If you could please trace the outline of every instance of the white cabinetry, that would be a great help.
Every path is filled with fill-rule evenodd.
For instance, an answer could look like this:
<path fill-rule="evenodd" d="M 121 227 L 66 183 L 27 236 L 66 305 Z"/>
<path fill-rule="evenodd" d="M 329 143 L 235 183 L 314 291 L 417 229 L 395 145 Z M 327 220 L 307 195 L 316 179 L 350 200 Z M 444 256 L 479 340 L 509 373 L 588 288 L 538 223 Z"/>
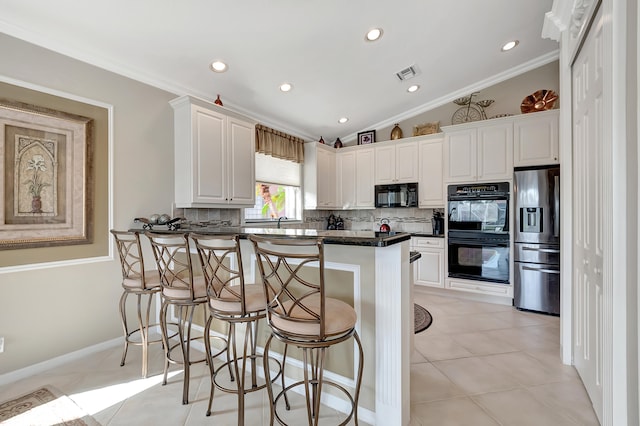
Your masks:
<path fill-rule="evenodd" d="M 514 120 L 514 167 L 559 164 L 559 151 L 558 132 L 559 110 L 550 111 L 525 114 Z"/>
<path fill-rule="evenodd" d="M 374 208 L 375 206 L 374 186 L 372 182 L 374 181 L 375 151 L 373 148 L 361 148 L 356 151 L 356 206 L 360 208 Z"/>
<path fill-rule="evenodd" d="M 503 298 L 513 298 L 513 286 L 509 284 L 498 284 L 480 281 L 452 279 L 447 279 L 447 288 L 454 290 L 479 294 L 490 296 L 497 296 Z"/>
<path fill-rule="evenodd" d="M 374 174 L 374 148 L 357 148 L 346 148 L 338 150 L 336 154 L 337 182 L 337 207 L 343 209 L 366 208 L 374 208 L 374 188 L 373 184 Z"/>
<path fill-rule="evenodd" d="M 512 179 L 513 171 L 513 125 L 511 121 L 497 123 L 477 125 L 470 127 L 466 124 L 463 129 L 453 130 L 445 130 L 445 177 L 448 182 L 467 182 Z"/>
<path fill-rule="evenodd" d="M 444 288 L 444 238 L 416 237 L 412 237 L 411 242 L 411 249 L 420 252 L 421 257 L 413 263 L 413 268 L 414 284 L 419 285 Z"/>
<path fill-rule="evenodd" d="M 389 184 L 418 182 L 418 142 L 389 142 L 375 147 L 375 184 Z"/>
<path fill-rule="evenodd" d="M 336 156 L 334 148 L 314 142 L 305 144 L 304 181 L 304 209 L 331 209 L 335 208 L 336 202 Z"/>
<path fill-rule="evenodd" d="M 433 139 L 423 140 L 418 142 L 418 151 L 419 177 L 418 179 L 419 207 L 444 207 L 445 201 L 443 179 L 443 139 L 441 136 Z"/>
<path fill-rule="evenodd" d="M 175 203 L 177 207 L 232 207 L 253 206 L 255 202 L 255 123 L 248 119 L 207 101 L 188 96 L 184 96 L 169 102 L 174 110 L 174 149 Z"/>

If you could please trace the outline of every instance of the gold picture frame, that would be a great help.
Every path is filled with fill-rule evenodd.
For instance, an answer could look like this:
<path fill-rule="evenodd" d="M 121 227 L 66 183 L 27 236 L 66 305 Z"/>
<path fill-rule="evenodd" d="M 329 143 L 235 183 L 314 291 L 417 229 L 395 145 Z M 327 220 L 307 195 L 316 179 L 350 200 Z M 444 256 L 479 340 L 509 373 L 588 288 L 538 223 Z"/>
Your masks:
<path fill-rule="evenodd" d="M 434 122 L 426 123 L 414 126 L 413 131 L 413 136 L 418 136 L 439 133 L 440 131 L 439 121 Z"/>
<path fill-rule="evenodd" d="M 92 242 L 92 186 L 93 178 L 91 156 L 93 141 L 93 119 L 51 109 L 9 100 L 0 100 L 0 162 L 3 168 L 0 181 L 0 250 L 79 244 L 88 244 Z"/>

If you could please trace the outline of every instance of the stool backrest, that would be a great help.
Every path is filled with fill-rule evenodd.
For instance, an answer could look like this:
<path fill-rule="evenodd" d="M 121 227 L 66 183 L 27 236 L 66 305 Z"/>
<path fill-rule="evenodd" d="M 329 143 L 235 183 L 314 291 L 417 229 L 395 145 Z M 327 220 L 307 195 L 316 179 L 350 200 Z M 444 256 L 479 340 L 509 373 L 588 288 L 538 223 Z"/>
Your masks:
<path fill-rule="evenodd" d="M 145 278 L 145 269 L 139 233 L 135 231 L 119 231 L 111 229 L 110 232 L 114 236 L 116 248 L 120 259 L 123 281 L 123 286 L 129 288 L 135 288 L 144 289 L 146 281 Z"/>
<path fill-rule="evenodd" d="M 238 235 L 206 235 L 193 233 L 188 236 L 193 240 L 198 253 L 207 287 L 207 294 L 210 299 L 215 299 L 226 302 L 236 302 L 241 304 L 241 316 L 246 316 L 245 289 L 241 253 Z"/>
<path fill-rule="evenodd" d="M 160 275 L 164 297 L 171 298 L 172 290 L 185 291 L 189 292 L 191 300 L 195 300 L 194 289 L 193 269 L 188 240 L 186 234 L 166 234 L 147 232 L 144 234 L 149 238 Z M 184 299 L 184 297 L 176 297 L 176 299 Z"/>
<path fill-rule="evenodd" d="M 254 247 L 267 301 L 267 319 L 274 332 L 292 335 L 290 326 L 286 331 L 277 326 L 285 320 L 288 324 L 299 323 L 302 329 L 313 329 L 319 331 L 313 335 L 306 334 L 299 334 L 299 338 L 310 338 L 325 339 L 324 245 L 322 238 L 308 239 L 270 238 L 253 235 L 249 237 Z"/>

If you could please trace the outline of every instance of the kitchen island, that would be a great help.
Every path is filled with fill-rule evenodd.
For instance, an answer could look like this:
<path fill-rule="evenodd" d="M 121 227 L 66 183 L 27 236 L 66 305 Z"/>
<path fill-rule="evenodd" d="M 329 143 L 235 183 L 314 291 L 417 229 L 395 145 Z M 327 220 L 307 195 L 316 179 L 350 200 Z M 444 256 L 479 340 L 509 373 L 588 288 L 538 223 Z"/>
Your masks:
<path fill-rule="evenodd" d="M 220 234 L 240 234 L 246 282 L 258 282 L 259 276 L 252 246 L 247 237 L 252 234 L 282 238 L 299 238 L 322 237 L 325 243 L 325 276 L 327 295 L 341 299 L 353 306 L 358 316 L 357 330 L 361 338 L 364 352 L 364 371 L 359 406 L 359 418 L 366 423 L 382 425 L 408 425 L 410 413 L 410 361 L 413 330 L 413 304 L 411 287 L 409 241 L 411 236 L 407 233 L 383 233 L 371 231 L 323 231 L 303 229 L 255 228 L 219 228 L 197 227 L 172 231 L 160 230 L 158 225 L 152 232 Z M 326 376 L 346 387 L 354 388 L 357 357 L 353 344 L 337 345 L 328 362 Z M 341 411 L 348 411 L 348 403 L 338 394 L 331 394 L 328 389 L 323 396 L 323 403 Z M 294 357 L 287 364 L 287 377 L 294 379 L 300 374 L 300 363 Z M 267 333 L 266 327 L 262 327 L 263 333 Z"/>

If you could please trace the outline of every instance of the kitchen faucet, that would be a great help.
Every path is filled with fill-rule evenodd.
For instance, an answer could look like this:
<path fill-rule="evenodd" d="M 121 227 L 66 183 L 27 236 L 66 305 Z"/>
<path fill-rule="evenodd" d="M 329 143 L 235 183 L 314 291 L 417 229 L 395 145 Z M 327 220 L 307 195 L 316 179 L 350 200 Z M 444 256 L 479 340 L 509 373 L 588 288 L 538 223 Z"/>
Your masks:
<path fill-rule="evenodd" d="M 277 223 L 277 227 L 278 229 L 281 228 L 281 220 L 284 219 L 286 220 L 288 218 L 285 216 L 281 216 L 283 217 L 279 217 Z"/>

